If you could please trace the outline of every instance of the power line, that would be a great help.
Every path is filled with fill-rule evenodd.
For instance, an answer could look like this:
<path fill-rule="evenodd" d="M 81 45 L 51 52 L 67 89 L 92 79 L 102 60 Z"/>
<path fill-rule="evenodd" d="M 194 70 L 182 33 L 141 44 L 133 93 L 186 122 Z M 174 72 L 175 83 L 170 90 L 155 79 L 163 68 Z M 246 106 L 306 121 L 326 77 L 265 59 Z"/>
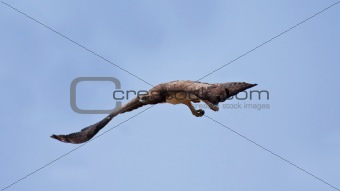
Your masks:
<path fill-rule="evenodd" d="M 106 131 L 105 131 L 92 139 L 71 150 L 68 152 L 49 162 L 24 176 L 23 177 L 18 179 L 12 183 L 7 186 L 2 188 L 1 191 L 3 191 L 9 188 L 22 181 L 36 173 L 57 161 L 67 156 L 77 150 L 89 143 L 98 138 L 102 136 L 113 129 L 121 125 L 134 118 L 140 114 L 153 107 L 155 105 L 153 105 L 136 114 L 122 122 L 117 125 L 112 127 Z"/>
<path fill-rule="evenodd" d="M 261 145 L 254 141 L 241 134 L 225 125 L 218 121 L 206 115 L 203 115 L 218 124 L 224 127 L 232 132 L 237 135 L 241 137 L 251 143 L 255 145 L 265 151 L 284 161 L 292 166 L 293 166 L 303 172 L 309 175 L 327 185 L 339 191 L 340 191 L 340 189 L 336 187 L 331 184 L 320 178 L 308 171 L 300 167 L 292 162 L 277 154 Z"/>
<path fill-rule="evenodd" d="M 151 86 L 153 86 L 153 85 L 141 78 L 125 69 L 111 61 L 102 56 L 77 42 L 59 32 L 50 27 L 36 19 L 21 11 L 10 5 L 5 2 L 2 1 L 0 2 L 14 10 L 30 19 L 53 32 L 57 34 L 63 38 L 66 39 L 76 45 L 89 52 L 107 62 L 113 65 L 123 71 L 145 83 Z"/>
<path fill-rule="evenodd" d="M 318 12 L 300 22 L 284 31 L 280 33 L 275 36 L 264 42 L 252 49 L 243 54 L 227 63 L 228 64 L 223 65 L 220 67 L 205 75 L 197 80 L 198 81 L 199 81 L 212 74 L 223 68 L 228 65 L 229 65 L 234 62 L 252 52 L 268 43 L 286 33 L 290 31 L 295 28 L 311 19 L 320 14 L 331 8 L 339 3 L 340 1 L 338 1 L 334 3 Z"/>

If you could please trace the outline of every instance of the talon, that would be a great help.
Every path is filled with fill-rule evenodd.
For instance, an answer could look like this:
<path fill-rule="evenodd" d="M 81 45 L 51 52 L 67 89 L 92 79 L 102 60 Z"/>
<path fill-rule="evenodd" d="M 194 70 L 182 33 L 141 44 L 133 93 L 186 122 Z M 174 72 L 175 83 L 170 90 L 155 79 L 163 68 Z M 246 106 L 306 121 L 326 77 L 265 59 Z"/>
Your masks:
<path fill-rule="evenodd" d="M 198 117 L 200 117 L 204 115 L 205 111 L 201 109 L 197 110 L 196 111 L 195 116 Z"/>
<path fill-rule="evenodd" d="M 219 111 L 219 107 L 216 105 L 214 105 L 210 108 L 214 111 Z"/>

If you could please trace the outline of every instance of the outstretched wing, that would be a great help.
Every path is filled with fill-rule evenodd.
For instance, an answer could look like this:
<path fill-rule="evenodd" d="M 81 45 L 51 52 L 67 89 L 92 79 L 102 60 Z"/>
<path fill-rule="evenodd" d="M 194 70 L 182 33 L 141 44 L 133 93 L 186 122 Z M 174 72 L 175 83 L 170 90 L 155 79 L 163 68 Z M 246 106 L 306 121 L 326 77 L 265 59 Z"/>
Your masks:
<path fill-rule="evenodd" d="M 137 97 L 132 100 L 120 108 L 112 112 L 106 117 L 100 121 L 83 129 L 79 132 L 73 133 L 66 135 L 52 135 L 51 138 L 53 138 L 63 142 L 76 144 L 83 143 L 89 140 L 95 136 L 99 131 L 109 123 L 112 119 L 113 118 L 119 114 L 133 110 L 148 104 L 154 104 L 156 103 L 141 102 Z"/>

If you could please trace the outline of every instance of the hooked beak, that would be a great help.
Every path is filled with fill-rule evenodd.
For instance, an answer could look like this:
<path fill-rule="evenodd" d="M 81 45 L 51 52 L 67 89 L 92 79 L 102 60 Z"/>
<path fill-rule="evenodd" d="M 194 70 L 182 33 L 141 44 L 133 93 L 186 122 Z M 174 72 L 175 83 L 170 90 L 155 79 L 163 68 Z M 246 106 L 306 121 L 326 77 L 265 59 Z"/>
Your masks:
<path fill-rule="evenodd" d="M 234 96 L 234 95 L 238 94 L 238 93 L 255 86 L 258 84 L 251 84 L 244 82 L 231 82 L 229 83 L 225 83 L 224 86 L 228 94 L 228 97 Z"/>

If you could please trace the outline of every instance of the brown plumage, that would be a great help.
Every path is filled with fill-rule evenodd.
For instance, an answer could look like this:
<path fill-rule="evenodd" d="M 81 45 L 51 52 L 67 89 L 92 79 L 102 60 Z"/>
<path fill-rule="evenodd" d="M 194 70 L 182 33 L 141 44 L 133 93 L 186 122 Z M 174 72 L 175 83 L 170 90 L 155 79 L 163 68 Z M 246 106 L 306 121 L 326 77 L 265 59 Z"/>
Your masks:
<path fill-rule="evenodd" d="M 191 102 L 196 103 L 202 101 L 208 105 L 213 111 L 219 111 L 218 103 L 223 102 L 228 98 L 235 95 L 240 92 L 257 85 L 258 84 L 250 84 L 242 82 L 217 83 L 213 84 L 190 81 L 172 81 L 174 82 L 163 83 L 156 86 L 149 90 L 148 94 L 137 97 L 133 99 L 119 109 L 115 110 L 102 120 L 81 130 L 80 132 L 72 133 L 68 135 L 52 135 L 51 137 L 63 142 L 72 143 L 83 143 L 89 140 L 111 121 L 117 115 L 134 110 L 145 105 L 151 105 L 160 103 L 183 104 L 188 106 L 193 115 L 200 117 L 204 115 L 204 110 L 195 110 L 195 109 Z"/>

